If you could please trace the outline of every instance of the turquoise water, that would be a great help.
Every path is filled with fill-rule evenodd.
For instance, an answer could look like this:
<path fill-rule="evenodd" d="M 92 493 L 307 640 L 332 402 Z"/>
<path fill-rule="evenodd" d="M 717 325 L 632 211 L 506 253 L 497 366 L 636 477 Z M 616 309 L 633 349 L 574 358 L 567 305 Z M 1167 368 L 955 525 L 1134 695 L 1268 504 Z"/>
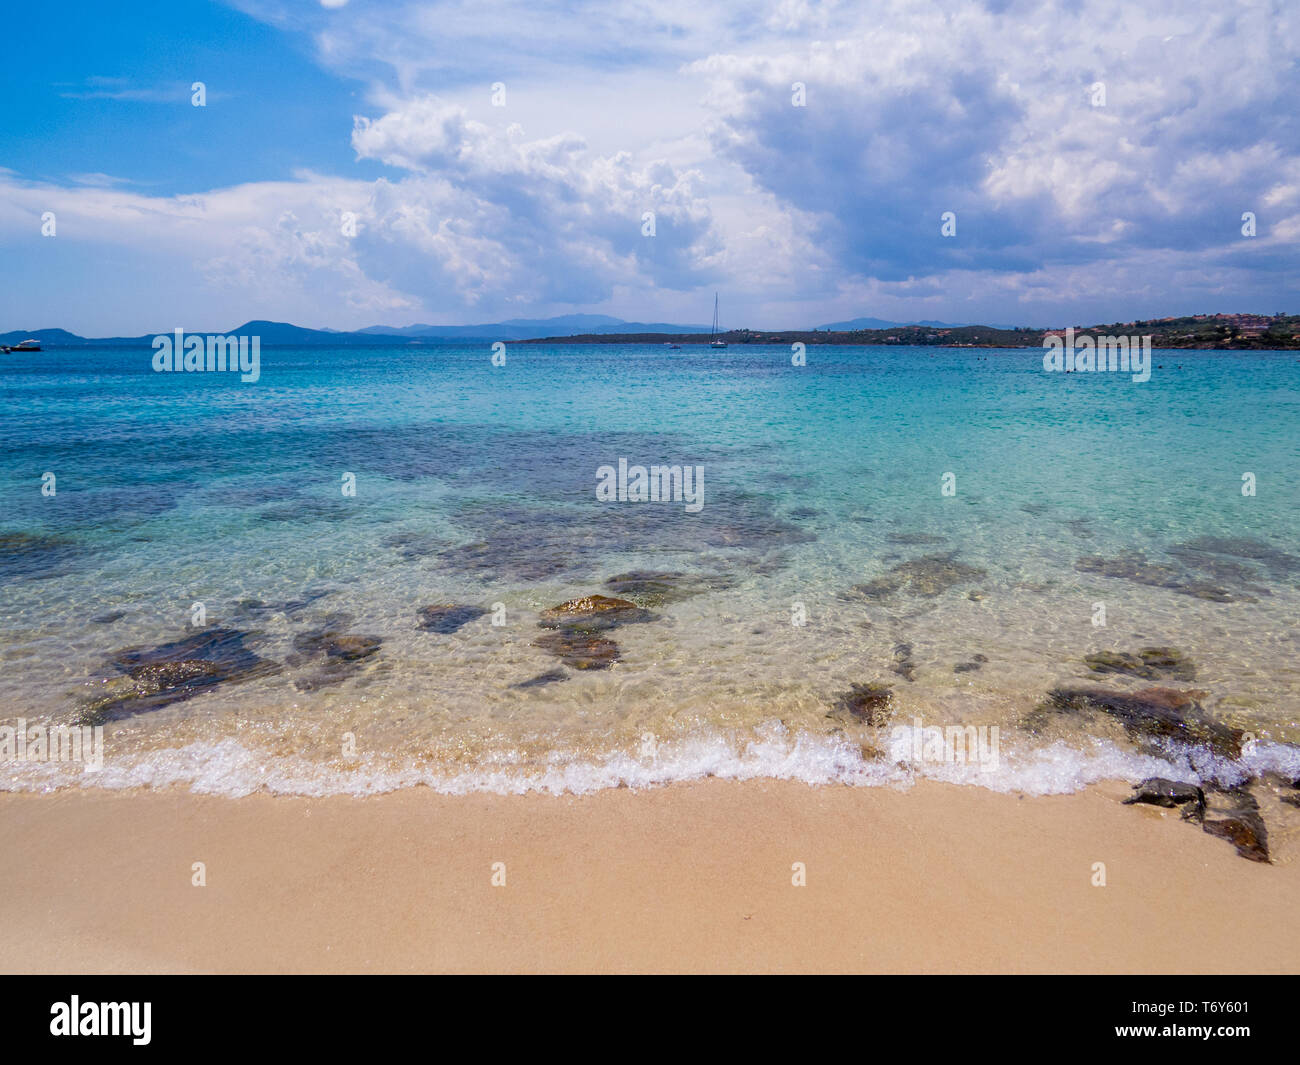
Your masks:
<path fill-rule="evenodd" d="M 1300 394 L 1296 353 L 1156 351 L 1150 382 L 1118 374 L 1047 374 L 1037 351 L 814 347 L 798 368 L 786 347 L 512 346 L 502 367 L 485 344 L 434 348 L 263 349 L 258 383 L 232 375 L 152 373 L 148 349 L 60 349 L 3 359 L 0 715 L 55 722 L 87 720 L 85 708 L 122 685 L 121 650 L 158 647 L 217 626 L 268 665 L 157 706 L 126 700 L 107 719 L 106 767 L 93 779 L 65 766 L 0 765 L 2 787 L 178 782 L 227 792 L 369 790 L 419 782 L 446 788 L 577 790 L 713 774 L 869 782 L 898 777 L 897 760 L 872 755 L 877 729 L 827 714 L 853 683 L 889 684 L 893 723 L 999 725 L 1004 753 L 997 774 L 946 765 L 904 769 L 1047 791 L 1149 770 L 1153 753 L 1078 721 L 1025 725 L 1049 688 L 1100 683 L 1131 690 L 1153 681 L 1090 671 L 1084 655 L 1172 645 L 1193 660 L 1200 703 L 1217 718 L 1258 736 L 1267 759 L 1289 758 L 1298 730 Z M 617 647 L 609 668 L 575 669 L 544 644 L 541 611 L 582 594 L 616 594 L 605 582 L 630 570 L 673 574 L 669 599 L 633 595 L 655 618 L 601 633 Z M 598 501 L 597 469 L 620 462 L 701 467 L 704 505 Z M 417 610 L 436 603 L 484 610 L 449 632 L 418 628 Z M 378 641 L 357 659 L 320 650 L 339 634 Z"/>

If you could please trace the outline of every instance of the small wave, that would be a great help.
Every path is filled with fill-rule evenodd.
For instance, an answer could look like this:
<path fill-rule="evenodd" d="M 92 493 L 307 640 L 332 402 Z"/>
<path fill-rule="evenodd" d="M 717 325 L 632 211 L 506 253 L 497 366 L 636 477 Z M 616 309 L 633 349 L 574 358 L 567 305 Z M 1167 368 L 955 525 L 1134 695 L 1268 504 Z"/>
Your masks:
<path fill-rule="evenodd" d="M 887 786 L 906 787 L 920 779 L 1037 795 L 1070 793 L 1104 780 L 1138 781 L 1154 775 L 1197 784 L 1210 779 L 1233 784 L 1265 770 L 1300 778 L 1300 747 L 1260 742 L 1239 761 L 1230 761 L 1199 751 L 1169 749 L 1164 757 L 1123 748 L 1110 741 L 1089 740 L 1080 746 L 1062 740 L 1039 746 L 1003 745 L 994 765 L 972 762 L 916 760 L 906 737 L 895 743 L 888 759 L 865 757 L 860 746 L 843 737 L 794 732 L 774 724 L 744 738 L 718 731 L 655 744 L 652 751 L 614 752 L 596 760 L 557 750 L 540 766 L 502 755 L 498 764 L 453 769 L 412 764 L 398 765 L 371 757 L 330 765 L 295 756 L 272 756 L 233 740 L 202 742 L 107 760 L 101 769 L 92 772 L 72 763 L 8 762 L 0 766 L 0 791 L 45 792 L 74 788 L 130 789 L 180 787 L 195 793 L 239 797 L 260 793 L 290 796 L 372 795 L 423 786 L 444 794 L 468 793 L 582 795 L 619 787 L 638 789 L 712 778 L 741 781 L 759 779 L 800 781 L 810 785 Z"/>

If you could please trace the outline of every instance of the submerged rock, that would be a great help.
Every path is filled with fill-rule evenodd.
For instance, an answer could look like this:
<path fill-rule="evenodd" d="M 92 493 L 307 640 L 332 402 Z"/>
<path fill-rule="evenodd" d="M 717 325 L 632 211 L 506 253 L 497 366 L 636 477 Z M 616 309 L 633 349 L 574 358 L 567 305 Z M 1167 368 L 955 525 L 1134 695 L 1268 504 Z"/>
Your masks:
<path fill-rule="evenodd" d="M 712 590 L 724 590 L 733 586 L 734 582 L 731 578 L 720 575 L 691 574 L 672 571 L 631 571 L 608 578 L 604 585 L 619 596 L 627 596 L 647 606 L 657 606 L 686 599 Z"/>
<path fill-rule="evenodd" d="M 249 633 L 229 628 L 210 628 L 157 647 L 129 647 L 113 654 L 111 666 L 126 676 L 108 684 L 108 693 L 79 706 L 77 721 L 84 725 L 102 724 L 183 701 L 223 683 L 242 681 L 275 673 L 280 668 L 277 664 L 261 658 L 243 645 Z"/>
<path fill-rule="evenodd" d="M 431 534 L 406 531 L 394 534 L 387 537 L 382 541 L 383 545 L 394 549 L 404 561 L 416 561 L 435 554 L 445 547 L 445 542 Z"/>
<path fill-rule="evenodd" d="M 301 691 L 309 691 L 341 683 L 362 671 L 365 662 L 379 651 L 383 641 L 377 636 L 344 633 L 330 626 L 298 635 L 294 638 L 293 645 L 297 654 L 286 661 L 296 667 L 311 664 L 317 665 L 315 672 L 295 678 L 294 687 Z"/>
<path fill-rule="evenodd" d="M 1258 583 L 1262 575 L 1256 567 L 1245 562 L 1193 549 L 1184 544 L 1167 549 L 1168 556 L 1178 559 L 1181 563 L 1209 580 L 1222 585 L 1235 585 L 1255 594 L 1268 596 L 1273 593 L 1265 586 Z"/>
<path fill-rule="evenodd" d="M 69 565 L 84 551 L 84 545 L 77 541 L 57 534 L 12 532 L 0 534 L 0 577 L 7 579 L 23 577 L 37 579 L 60 576 L 67 572 Z"/>
<path fill-rule="evenodd" d="M 900 643 L 895 645 L 893 653 L 894 663 L 891 667 L 891 671 L 897 674 L 910 683 L 915 681 L 915 663 L 912 657 L 913 647 L 911 643 Z"/>
<path fill-rule="evenodd" d="M 864 684 L 852 683 L 849 691 L 839 694 L 834 708 L 828 713 L 828 717 L 846 719 L 856 723 L 876 727 L 886 724 L 892 713 L 892 689 L 887 685 L 876 682 L 869 682 Z"/>
<path fill-rule="evenodd" d="M 356 661 L 370 656 L 378 651 L 383 642 L 381 637 L 343 633 L 329 630 L 322 630 L 298 635 L 294 640 L 295 650 L 309 654 L 323 653 L 328 657 L 342 659 L 346 661 Z"/>
<path fill-rule="evenodd" d="M 1134 786 L 1135 794 L 1123 801 L 1124 804 L 1150 804 L 1168 808 L 1172 808 L 1192 804 L 1182 812 L 1185 818 L 1200 820 L 1203 816 L 1205 808 L 1205 796 L 1203 791 L 1198 785 L 1188 784 L 1157 777 L 1151 777 Z"/>
<path fill-rule="evenodd" d="M 298 598 L 277 603 L 267 602 L 257 598 L 246 598 L 238 600 L 234 605 L 231 616 L 243 622 L 250 622 L 278 614 L 291 618 L 316 602 L 336 593 L 337 589 L 325 589 L 305 592 Z"/>
<path fill-rule="evenodd" d="M 299 598 L 287 601 L 274 608 L 288 616 L 292 616 L 300 612 L 317 601 L 335 594 L 338 589 L 321 589 L 303 593 Z"/>
<path fill-rule="evenodd" d="M 509 686 L 513 689 L 522 690 L 535 688 L 566 681 L 570 675 L 562 670 L 557 669 L 546 672 L 524 681 Z"/>
<path fill-rule="evenodd" d="M 422 630 L 443 634 L 452 634 L 467 624 L 489 613 L 486 609 L 474 605 L 434 604 L 419 609 L 417 613 L 418 619 L 417 627 Z"/>
<path fill-rule="evenodd" d="M 540 627 L 590 633 L 608 630 L 623 624 L 645 623 L 659 620 L 658 616 L 628 600 L 600 595 L 591 595 L 573 599 L 541 612 L 539 622 Z"/>
<path fill-rule="evenodd" d="M 1128 580 L 1152 586 L 1175 588 L 1184 574 L 1177 568 L 1169 565 L 1149 562 L 1143 555 L 1134 555 L 1110 559 L 1099 556 L 1088 556 L 1079 558 L 1074 565 L 1078 572 L 1092 573 L 1107 577 Z"/>
<path fill-rule="evenodd" d="M 1180 651 L 1171 647 L 1147 647 L 1140 649 L 1136 655 L 1122 652 L 1104 651 L 1086 655 L 1083 660 L 1093 672 L 1126 674 L 1143 679 L 1159 679 L 1166 676 L 1177 680 L 1190 681 L 1196 678 L 1195 664 Z"/>
<path fill-rule="evenodd" d="M 1240 757 L 1243 732 L 1208 718 L 1191 692 L 1181 693 L 1160 689 L 1131 693 L 1094 688 L 1053 689 L 1049 694 L 1044 710 L 1068 713 L 1101 712 L 1119 721 L 1131 735 L 1138 739 L 1162 741 L 1170 740 L 1190 745 L 1205 747 L 1218 754 L 1235 759 Z"/>
<path fill-rule="evenodd" d="M 1142 554 L 1111 559 L 1095 555 L 1077 559 L 1075 569 L 1080 572 L 1095 574 L 1109 578 L 1122 579 L 1147 586 L 1164 588 L 1182 594 L 1217 602 L 1228 603 L 1240 598 L 1225 588 L 1192 578 L 1176 567 L 1163 563 L 1150 562 Z"/>
<path fill-rule="evenodd" d="M 1286 577 L 1300 571 L 1300 558 L 1264 541 L 1242 537 L 1225 537 L 1203 536 L 1176 546 L 1177 550 L 1217 555 L 1249 560 L 1261 564 L 1275 576 Z"/>
<path fill-rule="evenodd" d="M 853 592 L 869 599 L 883 599 L 900 592 L 920 598 L 935 598 L 950 588 L 985 576 L 985 570 L 957 561 L 954 553 L 929 555 L 899 563 L 874 580 L 853 587 Z"/>
<path fill-rule="evenodd" d="M 610 668 L 620 657 L 620 649 L 614 641 L 595 634 L 566 628 L 542 635 L 534 641 L 534 645 L 558 657 L 564 665 L 581 670 Z"/>

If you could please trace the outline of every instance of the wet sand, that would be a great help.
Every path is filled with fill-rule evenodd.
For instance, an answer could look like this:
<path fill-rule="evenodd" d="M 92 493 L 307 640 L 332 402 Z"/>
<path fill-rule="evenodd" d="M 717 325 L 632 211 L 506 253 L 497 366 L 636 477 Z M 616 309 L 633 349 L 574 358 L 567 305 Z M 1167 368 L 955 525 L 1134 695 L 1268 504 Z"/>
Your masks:
<path fill-rule="evenodd" d="M 1073 796 L 1023 798 L 928 782 L 907 791 L 791 783 L 707 781 L 644 791 L 612 790 L 585 797 L 441 795 L 419 788 L 368 798 L 221 798 L 180 791 L 0 794 L 0 892 L 10 912 L 0 966 L 6 972 L 570 972 L 715 971 L 1018 972 L 1296 972 L 1300 967 L 1300 925 L 1293 919 L 1300 878 L 1292 840 L 1280 830 L 1273 837 L 1274 865 L 1254 864 L 1170 811 L 1120 805 L 1125 785 L 1103 785 Z M 194 862 L 205 863 L 206 887 L 192 885 Z M 493 863 L 505 863 L 505 886 L 493 886 Z M 806 887 L 792 885 L 796 861 L 806 867 Z M 1106 887 L 1093 886 L 1096 862 L 1105 862 Z"/>

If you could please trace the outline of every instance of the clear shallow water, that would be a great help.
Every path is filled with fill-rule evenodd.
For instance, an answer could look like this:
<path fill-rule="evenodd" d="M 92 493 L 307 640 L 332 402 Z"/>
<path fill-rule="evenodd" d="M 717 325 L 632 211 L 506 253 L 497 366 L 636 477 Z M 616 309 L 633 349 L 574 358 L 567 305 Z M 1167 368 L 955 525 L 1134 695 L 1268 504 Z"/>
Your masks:
<path fill-rule="evenodd" d="M 1114 374 L 1044 374 L 1036 351 L 813 347 L 801 369 L 778 347 L 511 346 L 506 367 L 492 367 L 485 345 L 412 349 L 264 349 L 259 383 L 207 374 L 152 374 L 147 350 L 89 349 L 3 357 L 0 720 L 68 722 L 122 677 L 114 653 L 186 639 L 194 603 L 269 666 L 191 697 L 108 722 L 105 768 L 93 776 L 67 765 L 0 762 L 0 787 L 179 782 L 209 791 L 367 791 L 422 782 L 451 790 L 579 790 L 714 775 L 878 782 L 920 772 L 1007 788 L 1054 792 L 1103 776 L 1205 775 L 1206 759 L 1170 748 L 1172 767 L 1118 729 L 1062 715 L 1024 727 L 1049 688 L 1194 686 L 1208 714 L 1260 738 L 1246 765 L 1291 767 L 1300 733 L 1300 669 L 1294 625 L 1300 598 L 1298 363 L 1293 353 L 1157 352 L 1149 383 Z M 601 633 L 619 647 L 611 669 L 573 670 L 537 644 L 540 611 L 581 594 L 612 593 L 607 578 L 645 569 L 708 578 L 671 602 L 643 601 L 657 619 Z M 829 712 L 852 683 L 889 684 L 894 725 L 999 725 L 998 770 L 880 758 L 877 731 Z M 705 504 L 598 502 L 596 469 L 619 462 L 703 466 Z M 1195 681 L 1096 675 L 1084 655 L 1173 645 L 1195 662 Z M 417 609 L 442 602 L 489 610 L 452 633 L 420 630 Z M 379 649 L 354 661 L 319 652 L 322 632 L 378 638 Z M 57 495 L 40 494 L 44 472 L 57 474 Z M 1242 496 L 1242 473 L 1256 475 L 1257 495 Z M 344 472 L 356 474 L 356 497 L 341 494 Z M 943 474 L 954 474 L 956 495 L 941 494 Z"/>

